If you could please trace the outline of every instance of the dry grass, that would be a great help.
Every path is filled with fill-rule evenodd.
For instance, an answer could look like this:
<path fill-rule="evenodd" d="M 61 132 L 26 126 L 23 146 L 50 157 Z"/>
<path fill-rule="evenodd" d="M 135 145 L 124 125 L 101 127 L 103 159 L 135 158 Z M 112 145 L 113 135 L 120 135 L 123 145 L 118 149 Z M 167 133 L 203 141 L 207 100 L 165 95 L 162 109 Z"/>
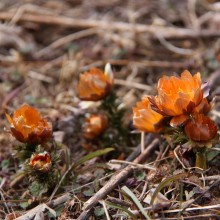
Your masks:
<path fill-rule="evenodd" d="M 51 0 L 27 1 L 1 0 L 0 5 L 0 98 L 1 112 L 0 155 L 0 219 L 4 219 L 11 212 L 11 220 L 16 215 L 24 216 L 45 215 L 45 219 L 53 218 L 42 212 L 49 207 L 57 211 L 58 219 L 147 219 L 136 202 L 138 200 L 146 214 L 155 219 L 220 219 L 219 192 L 220 167 L 218 151 L 220 145 L 216 145 L 217 152 L 209 162 L 207 172 L 201 173 L 189 168 L 185 170 L 174 155 L 172 147 L 163 138 L 149 134 L 145 138 L 145 149 L 140 155 L 140 147 L 130 147 L 122 159 L 131 163 L 107 164 L 109 159 L 121 159 L 118 154 L 116 158 L 111 155 L 90 160 L 78 167 L 76 171 L 71 170 L 76 160 L 89 153 L 79 131 L 80 118 L 84 116 L 85 111 L 78 107 L 86 104 L 79 101 L 75 90 L 79 74 L 91 67 L 103 67 L 108 61 L 112 65 L 115 75 L 115 90 L 121 100 L 121 105 L 127 109 L 126 121 L 132 121 L 131 109 L 143 94 L 155 94 L 157 81 L 162 74 L 170 75 L 187 69 L 193 73 L 200 71 L 204 80 L 210 81 L 212 98 L 217 95 L 211 116 L 219 126 L 219 114 L 220 50 L 220 25 L 219 2 L 204 0 L 200 1 L 192 0 L 185 1 L 169 0 L 136 0 L 91 1 L 87 0 Z M 12 112 L 24 103 L 34 106 L 53 123 L 55 141 L 59 142 L 62 150 L 60 166 L 62 175 L 69 176 L 57 185 L 57 190 L 41 197 L 33 197 L 28 189 L 28 181 L 14 174 L 20 169 L 18 161 L 13 155 L 13 148 L 17 143 L 9 133 L 9 125 L 5 118 L 5 112 Z M 126 185 L 134 194 L 135 198 L 130 197 L 121 189 Z M 148 170 L 149 165 L 156 168 L 156 172 Z M 92 149 L 97 151 L 97 145 L 93 144 Z M 143 167 L 143 163 L 150 164 Z"/>

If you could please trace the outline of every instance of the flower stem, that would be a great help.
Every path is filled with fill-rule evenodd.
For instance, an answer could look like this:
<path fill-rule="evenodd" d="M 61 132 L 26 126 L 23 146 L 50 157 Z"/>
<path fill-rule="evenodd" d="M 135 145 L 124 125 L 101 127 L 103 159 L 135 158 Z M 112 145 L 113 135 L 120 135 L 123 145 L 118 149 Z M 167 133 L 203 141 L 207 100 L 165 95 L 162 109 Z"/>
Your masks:
<path fill-rule="evenodd" d="M 205 149 L 201 149 L 197 151 L 196 154 L 196 162 L 195 166 L 204 170 L 206 170 L 206 151 Z"/>
<path fill-rule="evenodd" d="M 141 152 L 142 154 L 145 148 L 145 132 L 141 132 Z"/>

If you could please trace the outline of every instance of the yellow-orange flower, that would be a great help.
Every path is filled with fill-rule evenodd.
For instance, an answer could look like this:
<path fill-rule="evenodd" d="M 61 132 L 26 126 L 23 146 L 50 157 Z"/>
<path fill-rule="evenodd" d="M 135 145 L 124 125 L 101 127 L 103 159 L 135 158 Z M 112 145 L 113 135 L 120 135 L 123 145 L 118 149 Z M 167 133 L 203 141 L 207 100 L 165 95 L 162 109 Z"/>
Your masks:
<path fill-rule="evenodd" d="M 158 85 L 158 96 L 149 99 L 152 103 L 152 108 L 162 114 L 166 116 L 173 116 L 173 119 L 171 121 L 171 125 L 177 126 L 182 124 L 188 118 L 188 114 L 192 112 L 195 107 L 199 105 L 203 98 L 203 92 L 201 87 L 202 83 L 200 73 L 198 73 L 193 76 L 186 69 L 181 75 L 181 77 L 171 76 L 172 77 L 164 76 L 159 80 Z"/>
<path fill-rule="evenodd" d="M 90 101 L 95 101 L 102 100 L 111 90 L 113 83 L 113 75 L 110 64 L 106 64 L 104 72 L 97 68 L 92 68 L 91 67 L 90 72 L 84 72 L 84 73 L 80 75 L 80 79 L 77 87 L 78 93 L 79 98 L 83 100 Z"/>
<path fill-rule="evenodd" d="M 148 98 L 148 96 L 143 96 L 141 102 L 137 102 L 136 105 L 137 106 L 133 108 L 133 124 L 138 130 L 146 132 L 159 132 L 162 128 L 162 123 L 163 116 L 160 114 L 151 109 L 150 102 Z"/>
<path fill-rule="evenodd" d="M 93 139 L 97 137 L 103 133 L 106 128 L 108 124 L 108 122 L 106 116 L 102 115 L 103 114 L 99 114 L 97 115 L 93 114 L 88 117 L 87 117 L 83 126 L 83 136 L 87 139 Z"/>
<path fill-rule="evenodd" d="M 203 142 L 208 141 L 214 138 L 217 134 L 217 129 L 218 131 L 216 124 L 208 117 L 203 114 L 193 114 L 192 119 L 185 124 L 184 130 L 186 134 L 190 139 L 194 141 Z"/>
<path fill-rule="evenodd" d="M 48 152 L 44 151 L 43 153 L 34 154 L 32 155 L 30 160 L 29 165 L 30 166 L 34 169 L 42 172 L 48 172 L 51 168 L 52 164 L 50 154 Z"/>
<path fill-rule="evenodd" d="M 41 117 L 39 112 L 34 108 L 29 106 L 30 105 L 25 104 L 20 108 L 15 111 L 12 118 L 10 115 L 6 114 L 6 116 L 11 125 L 11 131 L 13 136 L 19 141 L 24 143 L 33 144 L 42 144 L 46 142 L 47 140 L 51 138 L 52 132 L 52 127 L 50 123 L 44 118 Z"/>

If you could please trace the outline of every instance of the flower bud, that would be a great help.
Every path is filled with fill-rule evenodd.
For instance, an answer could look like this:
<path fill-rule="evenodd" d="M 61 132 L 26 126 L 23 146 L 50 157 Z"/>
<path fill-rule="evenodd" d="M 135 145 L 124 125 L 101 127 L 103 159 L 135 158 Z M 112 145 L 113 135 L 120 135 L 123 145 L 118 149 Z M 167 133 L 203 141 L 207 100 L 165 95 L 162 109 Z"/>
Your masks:
<path fill-rule="evenodd" d="M 86 118 L 85 123 L 83 126 L 83 136 L 87 139 L 93 139 L 102 134 L 106 128 L 108 123 L 106 116 L 105 116 L 101 114 L 97 115 L 93 114 Z"/>
<path fill-rule="evenodd" d="M 193 114 L 192 119 L 185 124 L 184 130 L 187 136 L 192 140 L 198 142 L 205 142 L 210 140 L 214 138 L 217 134 L 217 127 L 215 123 L 208 117 L 202 114 Z"/>
<path fill-rule="evenodd" d="M 30 167 L 31 167 L 36 170 L 40 171 L 44 173 L 48 172 L 51 168 L 52 164 L 50 154 L 48 152 L 44 151 L 43 153 L 34 154 L 32 155 L 29 163 Z"/>

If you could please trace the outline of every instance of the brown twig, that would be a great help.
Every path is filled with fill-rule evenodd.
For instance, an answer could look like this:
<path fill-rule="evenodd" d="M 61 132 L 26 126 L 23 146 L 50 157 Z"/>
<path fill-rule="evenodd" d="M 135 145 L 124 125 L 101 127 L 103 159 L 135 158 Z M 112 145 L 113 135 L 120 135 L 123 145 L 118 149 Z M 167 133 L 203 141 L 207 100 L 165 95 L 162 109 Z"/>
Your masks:
<path fill-rule="evenodd" d="M 24 87 L 24 84 L 21 85 L 17 87 L 8 94 L 6 96 L 2 102 L 1 104 L 0 115 L 5 112 L 5 111 L 7 108 L 8 103 L 15 97 L 19 94 Z"/>
<path fill-rule="evenodd" d="M 214 188 L 213 187 L 218 185 L 220 183 L 220 179 L 216 180 L 210 187 L 207 188 L 209 189 L 207 189 L 201 194 L 197 197 L 191 202 L 186 205 L 181 211 L 181 213 L 182 213 L 188 208 L 195 202 L 200 198 L 206 193 L 212 189 L 210 188 Z"/>
<path fill-rule="evenodd" d="M 110 193 L 117 185 L 128 177 L 134 168 L 133 165 L 129 165 L 126 167 L 118 173 L 112 176 L 112 177 L 106 185 L 105 185 L 93 196 L 84 204 L 83 211 L 79 217 L 78 216 L 77 220 L 84 220 L 88 219 L 89 214 L 91 210 L 98 202 L 106 197 L 108 193 Z M 149 155 L 152 151 L 154 149 L 157 147 L 159 142 L 158 139 L 156 139 L 152 141 L 152 143 L 132 162 L 135 163 L 140 163 L 144 161 Z"/>
<path fill-rule="evenodd" d="M 93 35 L 97 33 L 99 33 L 98 32 L 97 28 L 92 28 L 90 29 L 83 30 L 69 35 L 68 35 L 64 37 L 60 38 L 52 43 L 48 46 L 39 51 L 35 54 L 35 57 L 38 58 L 44 55 L 49 53 L 55 49 L 56 49 L 70 42 L 84 37 Z"/>
<path fill-rule="evenodd" d="M 69 200 L 71 199 L 69 198 L 71 198 L 69 193 L 65 193 L 67 194 L 62 195 L 59 197 L 55 199 L 50 201 L 47 203 L 45 204 L 47 205 L 51 208 L 53 208 L 59 205 L 64 203 Z"/>
<path fill-rule="evenodd" d="M 19 17 L 20 21 L 26 21 L 44 24 L 59 25 L 69 27 L 93 28 L 97 27 L 101 29 L 113 30 L 126 31 L 134 31 L 137 33 L 142 33 L 146 32 L 150 34 L 155 38 L 155 33 L 160 33 L 165 39 L 172 38 L 188 38 L 209 37 L 216 37 L 220 36 L 220 30 L 204 29 L 206 30 L 195 30 L 183 28 L 171 27 L 158 26 L 154 25 L 150 25 L 136 24 L 135 27 L 131 24 L 123 22 L 119 22 L 103 21 L 97 20 L 79 19 L 61 16 L 48 15 L 36 14 L 31 14 L 25 13 L 27 14 L 23 14 Z M 8 21 L 12 19 L 15 13 L 12 12 L 0 12 L 0 19 Z"/>
<path fill-rule="evenodd" d="M 218 68 L 211 74 L 210 75 L 208 79 L 208 84 L 210 87 L 211 88 L 212 88 L 218 85 L 220 81 L 220 68 Z"/>
<path fill-rule="evenodd" d="M 132 60 L 120 59 L 115 60 L 113 59 L 108 59 L 106 60 L 102 60 L 94 62 L 86 66 L 80 67 L 79 70 L 81 72 L 89 70 L 92 67 L 98 67 L 103 66 L 107 63 L 110 63 L 111 65 L 118 66 L 126 66 L 128 65 L 140 67 L 153 67 L 172 68 L 187 68 L 193 64 L 192 62 L 188 60 L 180 61 L 171 61 L 149 60 L 142 60 L 136 61 Z"/>

